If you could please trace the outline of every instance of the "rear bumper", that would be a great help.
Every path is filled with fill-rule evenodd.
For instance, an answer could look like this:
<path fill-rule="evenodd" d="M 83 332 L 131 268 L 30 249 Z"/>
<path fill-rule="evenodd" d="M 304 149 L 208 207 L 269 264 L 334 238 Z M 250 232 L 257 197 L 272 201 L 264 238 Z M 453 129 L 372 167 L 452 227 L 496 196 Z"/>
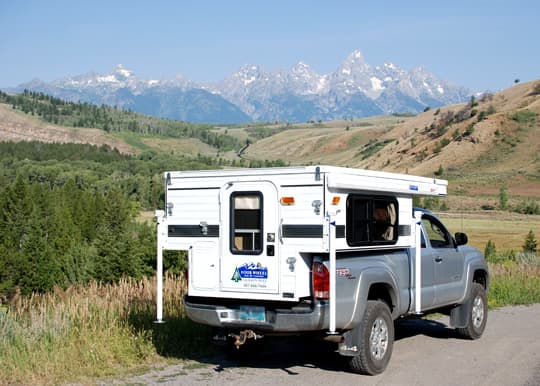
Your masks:
<path fill-rule="evenodd" d="M 238 305 L 220 305 L 217 298 L 215 304 L 197 302 L 197 298 L 186 297 L 184 302 L 187 315 L 192 321 L 211 326 L 230 329 L 235 328 L 247 328 L 267 333 L 288 333 L 318 331 L 323 330 L 328 328 L 328 305 L 324 303 L 320 303 L 308 308 L 297 309 L 293 308 L 280 308 L 269 305 L 261 304 L 261 306 L 265 306 L 265 321 L 249 320 L 241 320 L 240 302 Z"/>

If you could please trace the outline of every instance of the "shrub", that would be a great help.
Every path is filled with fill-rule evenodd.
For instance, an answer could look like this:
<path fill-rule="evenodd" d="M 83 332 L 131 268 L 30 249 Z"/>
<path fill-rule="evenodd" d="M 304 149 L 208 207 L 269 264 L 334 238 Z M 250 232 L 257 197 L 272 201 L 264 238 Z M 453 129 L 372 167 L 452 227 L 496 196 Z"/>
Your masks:
<path fill-rule="evenodd" d="M 487 115 L 486 111 L 482 111 L 478 114 L 477 121 L 480 122 L 485 119 Z"/>
<path fill-rule="evenodd" d="M 525 242 L 523 246 L 523 252 L 537 253 L 537 241 L 534 234 L 532 230 L 530 230 L 525 239 Z"/>
<path fill-rule="evenodd" d="M 511 119 L 519 123 L 526 123 L 524 124 L 532 123 L 536 120 L 537 114 L 534 112 L 526 109 L 524 110 L 517 111 L 509 117 Z"/>
<path fill-rule="evenodd" d="M 497 254 L 496 247 L 494 243 L 490 240 L 489 239 L 485 247 L 484 252 L 485 259 L 488 261 L 496 260 Z"/>
<path fill-rule="evenodd" d="M 463 132 L 463 136 L 469 136 L 473 134 L 474 130 L 474 123 L 472 123 L 468 125 L 464 133 Z"/>
<path fill-rule="evenodd" d="M 425 197 L 423 200 L 423 205 L 424 209 L 431 210 L 436 210 L 440 208 L 440 201 L 438 197 Z"/>
<path fill-rule="evenodd" d="M 502 210 L 506 210 L 508 207 L 508 189 L 505 187 L 501 187 L 499 191 L 499 208 Z"/>
<path fill-rule="evenodd" d="M 522 201 L 515 209 L 516 212 L 524 214 L 536 215 L 540 214 L 540 205 L 536 201 L 529 199 Z"/>

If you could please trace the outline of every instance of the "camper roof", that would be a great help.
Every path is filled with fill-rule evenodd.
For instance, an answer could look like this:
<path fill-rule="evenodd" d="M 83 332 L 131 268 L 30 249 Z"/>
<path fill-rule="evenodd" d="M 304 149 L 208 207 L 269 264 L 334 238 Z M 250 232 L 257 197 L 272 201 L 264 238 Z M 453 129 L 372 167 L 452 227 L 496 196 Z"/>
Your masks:
<path fill-rule="evenodd" d="M 177 171 L 165 172 L 165 178 L 170 179 L 225 177 L 256 176 L 268 175 L 313 174 L 316 181 L 323 174 L 327 175 L 328 188 L 332 189 L 355 190 L 363 190 L 391 192 L 418 195 L 446 196 L 448 183 L 446 180 L 395 173 L 322 165 L 312 166 L 278 167 L 269 168 L 201 170 L 195 171 Z"/>

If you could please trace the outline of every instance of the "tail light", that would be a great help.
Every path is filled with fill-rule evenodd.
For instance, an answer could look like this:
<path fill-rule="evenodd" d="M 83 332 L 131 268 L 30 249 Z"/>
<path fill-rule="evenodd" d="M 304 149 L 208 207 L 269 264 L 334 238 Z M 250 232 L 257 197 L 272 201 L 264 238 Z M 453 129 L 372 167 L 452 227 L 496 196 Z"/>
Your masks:
<path fill-rule="evenodd" d="M 330 279 L 328 270 L 324 264 L 320 262 L 313 262 L 312 267 L 312 276 L 313 294 L 315 298 L 320 299 L 329 299 L 329 283 Z"/>

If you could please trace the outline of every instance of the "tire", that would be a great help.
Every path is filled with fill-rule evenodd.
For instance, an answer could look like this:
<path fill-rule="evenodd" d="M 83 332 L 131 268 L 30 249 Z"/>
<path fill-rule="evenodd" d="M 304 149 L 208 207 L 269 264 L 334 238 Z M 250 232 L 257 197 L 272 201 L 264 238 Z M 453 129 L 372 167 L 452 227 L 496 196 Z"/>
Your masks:
<path fill-rule="evenodd" d="M 482 285 L 478 283 L 473 283 L 469 300 L 471 303 L 467 326 L 463 328 L 456 328 L 457 332 L 464 338 L 473 340 L 478 339 L 482 336 L 486 326 L 488 314 L 486 291 Z"/>
<path fill-rule="evenodd" d="M 374 375 L 382 373 L 386 368 L 392 354 L 394 338 L 394 325 L 388 305 L 381 301 L 368 301 L 362 322 L 358 328 L 362 329 L 359 335 L 361 340 L 357 342 L 359 350 L 359 354 L 348 359 L 350 369 L 354 372 L 369 375 Z"/>

